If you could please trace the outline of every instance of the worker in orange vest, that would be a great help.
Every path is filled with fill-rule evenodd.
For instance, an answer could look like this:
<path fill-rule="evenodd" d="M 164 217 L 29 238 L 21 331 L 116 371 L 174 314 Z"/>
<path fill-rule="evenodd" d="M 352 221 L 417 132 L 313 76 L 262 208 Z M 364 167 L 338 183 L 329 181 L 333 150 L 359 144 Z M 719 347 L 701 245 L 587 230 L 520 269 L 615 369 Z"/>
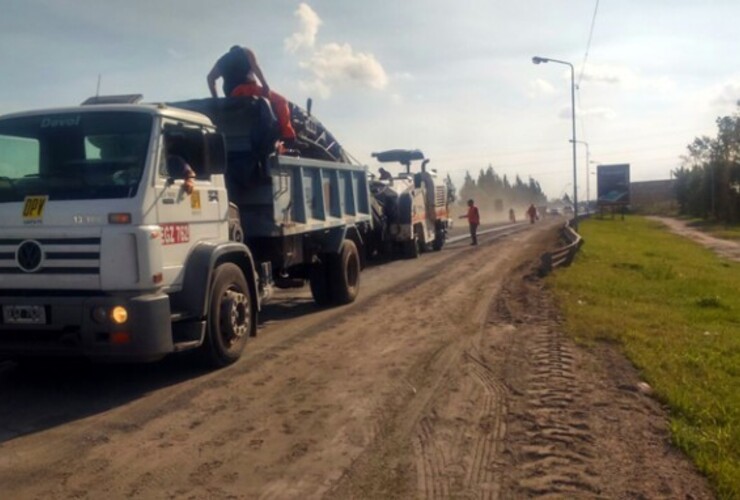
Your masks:
<path fill-rule="evenodd" d="M 475 206 L 473 199 L 469 199 L 467 203 L 468 207 L 467 214 L 460 216 L 460 218 L 467 218 L 469 223 L 470 232 L 471 240 L 472 240 L 471 245 L 477 245 L 477 229 L 480 223 L 480 219 L 478 207 Z"/>
<path fill-rule="evenodd" d="M 225 96 L 264 96 L 270 101 L 278 121 L 281 138 L 288 141 L 295 140 L 296 135 L 291 123 L 290 111 L 287 100 L 279 94 L 271 90 L 265 78 L 253 52 L 248 48 L 235 45 L 225 54 L 219 58 L 207 76 L 207 82 L 212 97 L 217 97 L 216 82 L 219 78 L 223 78 L 223 91 Z"/>

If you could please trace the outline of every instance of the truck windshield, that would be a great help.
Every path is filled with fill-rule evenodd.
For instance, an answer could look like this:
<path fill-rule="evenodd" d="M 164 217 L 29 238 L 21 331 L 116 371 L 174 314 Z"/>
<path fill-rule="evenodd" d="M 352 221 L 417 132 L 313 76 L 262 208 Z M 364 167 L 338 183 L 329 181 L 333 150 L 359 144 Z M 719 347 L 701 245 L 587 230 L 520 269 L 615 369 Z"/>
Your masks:
<path fill-rule="evenodd" d="M 150 114 L 131 112 L 80 112 L 74 113 L 39 115 L 0 119 L 0 202 L 22 201 L 28 195 L 46 195 L 51 200 L 68 200 L 125 198 L 135 196 L 140 182 L 146 159 L 153 119 Z"/>

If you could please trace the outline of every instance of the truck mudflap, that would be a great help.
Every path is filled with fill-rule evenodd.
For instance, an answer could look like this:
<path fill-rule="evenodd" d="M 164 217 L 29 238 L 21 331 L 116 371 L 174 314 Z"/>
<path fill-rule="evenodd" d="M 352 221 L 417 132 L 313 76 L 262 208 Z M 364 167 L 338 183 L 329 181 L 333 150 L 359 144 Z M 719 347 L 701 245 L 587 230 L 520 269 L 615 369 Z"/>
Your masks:
<path fill-rule="evenodd" d="M 94 359 L 128 361 L 143 361 L 160 359 L 174 350 L 170 320 L 169 297 L 163 293 L 127 297 L 113 296 L 76 297 L 39 296 L 35 297 L 1 297 L 3 316 L 0 325 L 0 357 L 12 358 L 42 356 L 86 356 Z"/>

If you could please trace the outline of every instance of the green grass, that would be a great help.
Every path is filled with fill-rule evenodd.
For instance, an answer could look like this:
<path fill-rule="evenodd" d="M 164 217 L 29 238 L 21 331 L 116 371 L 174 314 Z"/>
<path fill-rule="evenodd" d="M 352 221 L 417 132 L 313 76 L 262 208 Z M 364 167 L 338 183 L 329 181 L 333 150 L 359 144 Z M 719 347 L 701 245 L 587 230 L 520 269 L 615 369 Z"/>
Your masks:
<path fill-rule="evenodd" d="M 567 330 L 580 342 L 589 343 L 605 340 L 618 343 L 659 397 L 671 410 L 671 426 L 675 444 L 685 451 L 706 474 L 720 498 L 740 498 L 740 263 L 724 260 L 687 239 L 671 234 L 661 225 L 636 216 L 629 216 L 624 220 L 590 220 L 582 222 L 579 229 L 586 242 L 571 267 L 557 271 L 548 279 L 564 312 Z"/>

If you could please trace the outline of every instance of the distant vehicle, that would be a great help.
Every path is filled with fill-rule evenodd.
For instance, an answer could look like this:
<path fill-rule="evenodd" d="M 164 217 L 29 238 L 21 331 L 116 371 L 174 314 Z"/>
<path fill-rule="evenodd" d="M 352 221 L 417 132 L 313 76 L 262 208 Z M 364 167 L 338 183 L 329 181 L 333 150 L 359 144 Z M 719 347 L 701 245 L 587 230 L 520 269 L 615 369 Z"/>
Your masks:
<path fill-rule="evenodd" d="M 548 215 L 552 215 L 557 216 L 561 215 L 561 213 L 559 209 L 554 207 L 552 208 L 551 208 L 547 211 Z"/>

